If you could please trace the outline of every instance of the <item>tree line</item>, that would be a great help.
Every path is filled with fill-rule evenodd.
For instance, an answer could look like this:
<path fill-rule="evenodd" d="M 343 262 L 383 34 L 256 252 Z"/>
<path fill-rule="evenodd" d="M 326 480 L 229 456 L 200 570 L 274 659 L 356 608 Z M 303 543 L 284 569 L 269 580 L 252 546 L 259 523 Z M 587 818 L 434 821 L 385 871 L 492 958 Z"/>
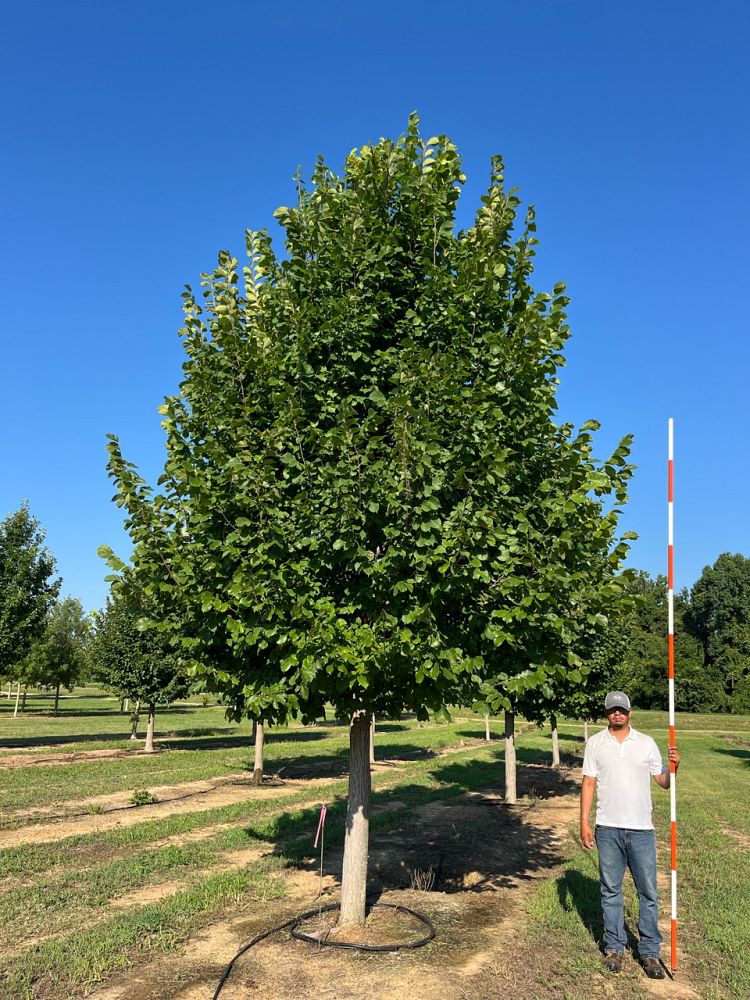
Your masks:
<path fill-rule="evenodd" d="M 678 711 L 737 713 L 750 713 L 750 559 L 741 554 L 722 553 L 712 566 L 707 566 L 693 586 L 676 594 L 674 605 L 675 633 L 675 702 Z M 639 570 L 630 583 L 630 591 L 637 599 L 630 613 L 617 623 L 615 638 L 622 646 L 622 657 L 614 676 L 618 685 L 629 692 L 635 704 L 646 709 L 667 709 L 664 663 L 667 584 L 664 575 L 654 578 Z"/>

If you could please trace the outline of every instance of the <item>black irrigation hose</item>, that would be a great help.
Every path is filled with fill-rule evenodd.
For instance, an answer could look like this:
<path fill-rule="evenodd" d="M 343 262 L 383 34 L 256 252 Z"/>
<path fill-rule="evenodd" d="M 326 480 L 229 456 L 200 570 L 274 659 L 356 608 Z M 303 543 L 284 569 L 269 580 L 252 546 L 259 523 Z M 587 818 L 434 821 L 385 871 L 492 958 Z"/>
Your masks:
<path fill-rule="evenodd" d="M 389 952 L 400 950 L 421 948 L 435 938 L 437 932 L 433 923 L 425 914 L 405 906 L 397 904 L 381 903 L 372 904 L 373 908 L 387 908 L 410 915 L 429 929 L 427 935 L 413 942 L 382 945 L 369 945 L 344 942 L 315 937 L 308 935 L 297 929 L 301 923 L 321 913 L 334 911 L 340 909 L 341 903 L 331 903 L 304 912 L 283 923 L 261 933 L 240 948 L 225 968 L 211 1000 L 217 1000 L 223 987 L 228 979 L 237 960 L 256 944 L 279 931 L 289 928 L 292 936 L 296 939 L 324 946 L 371 952 Z"/>

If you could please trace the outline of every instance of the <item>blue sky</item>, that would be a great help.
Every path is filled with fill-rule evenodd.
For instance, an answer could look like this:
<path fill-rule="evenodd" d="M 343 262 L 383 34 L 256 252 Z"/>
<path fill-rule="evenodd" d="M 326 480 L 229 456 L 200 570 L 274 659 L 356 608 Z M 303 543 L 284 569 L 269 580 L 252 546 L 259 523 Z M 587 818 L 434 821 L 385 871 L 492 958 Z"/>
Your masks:
<path fill-rule="evenodd" d="M 637 470 L 622 526 L 639 533 L 630 564 L 661 573 L 666 563 L 666 428 L 669 415 L 676 421 L 676 586 L 689 586 L 722 551 L 750 552 L 747 408 L 750 353 L 746 298 L 750 212 L 748 7 L 738 2 L 528 0 L 521 2 L 284 3 L 104 2 L 11 4 L 3 14 L 0 265 L 4 327 L 0 389 L 0 517 L 27 499 L 42 524 L 64 580 L 63 589 L 92 609 L 104 604 L 106 571 L 95 551 L 104 542 L 124 554 L 129 550 L 105 471 L 105 434 L 119 434 L 126 455 L 154 480 L 163 462 L 158 405 L 180 380 L 180 290 L 212 266 L 221 247 L 242 254 L 244 227 L 276 229 L 271 212 L 291 200 L 295 168 L 309 171 L 318 152 L 337 168 L 351 147 L 403 131 L 410 110 L 419 111 L 426 134 L 445 132 L 458 144 L 468 176 L 458 222 L 468 224 L 487 180 L 490 154 L 504 155 L 508 179 L 537 210 L 540 244 L 536 280 L 539 287 L 568 282 L 572 332 L 560 393 L 561 415 L 573 421 L 600 419 L 599 456 L 633 432 Z"/>

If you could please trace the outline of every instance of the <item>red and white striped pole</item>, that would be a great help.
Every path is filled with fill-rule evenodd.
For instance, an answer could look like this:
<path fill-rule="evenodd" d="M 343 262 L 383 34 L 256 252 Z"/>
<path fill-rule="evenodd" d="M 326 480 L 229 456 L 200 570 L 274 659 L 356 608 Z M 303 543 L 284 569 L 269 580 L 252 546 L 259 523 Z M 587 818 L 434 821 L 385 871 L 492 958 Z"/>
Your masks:
<path fill-rule="evenodd" d="M 674 642 L 674 456 L 673 452 L 674 438 L 674 422 L 671 417 L 668 421 L 668 674 L 669 696 L 669 748 L 675 746 Z M 677 823 L 676 800 L 676 774 L 674 764 L 670 761 L 671 863 L 671 968 L 673 975 L 677 968 Z"/>

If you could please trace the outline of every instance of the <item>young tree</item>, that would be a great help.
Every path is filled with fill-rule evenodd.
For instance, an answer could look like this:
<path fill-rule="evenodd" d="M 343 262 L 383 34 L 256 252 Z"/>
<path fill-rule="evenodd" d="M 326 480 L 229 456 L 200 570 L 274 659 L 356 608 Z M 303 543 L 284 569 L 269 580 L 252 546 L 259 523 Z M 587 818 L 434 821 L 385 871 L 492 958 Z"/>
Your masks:
<path fill-rule="evenodd" d="M 276 259 L 266 232 L 248 234 L 249 263 L 240 275 L 236 261 L 224 251 L 213 274 L 204 277 L 203 303 L 185 292 L 185 376 L 178 393 L 162 406 L 168 454 L 158 494 L 152 492 L 110 439 L 110 470 L 134 545 L 134 566 L 148 593 L 176 609 L 170 623 L 208 686 L 255 719 L 277 722 L 296 712 L 307 722 L 319 717 L 327 701 L 350 722 L 350 772 L 340 922 L 358 924 L 364 921 L 370 784 L 369 739 L 371 714 L 387 717 L 406 709 L 423 718 L 449 704 L 465 704 L 476 698 L 485 667 L 478 633 L 492 625 L 495 651 L 503 628 L 520 645 L 514 609 L 544 547 L 527 545 L 530 473 L 526 437 L 558 448 L 556 434 L 544 435 L 566 331 L 562 285 L 550 296 L 530 288 L 533 215 L 519 240 L 512 237 L 518 199 L 504 190 L 501 161 L 494 158 L 490 186 L 471 229 L 456 233 L 455 210 L 463 177 L 456 148 L 444 137 L 422 140 L 414 117 L 405 136 L 351 152 L 341 177 L 319 161 L 309 189 L 299 182 L 296 206 L 275 213 L 286 234 L 285 258 Z M 535 618 L 543 619 L 555 584 L 536 589 Z M 578 496 L 554 516 L 573 521 L 580 502 Z M 531 687 L 546 673 L 537 667 L 516 684 Z"/>
<path fill-rule="evenodd" d="M 24 503 L 19 509 L 0 522 L 0 673 L 12 676 L 14 666 L 24 660 L 34 640 L 42 635 L 49 610 L 56 598 L 61 584 L 61 579 L 53 579 L 55 560 L 44 545 L 44 532 L 37 520 L 30 515 L 28 505 Z"/>
<path fill-rule="evenodd" d="M 54 604 L 49 614 L 42 636 L 34 642 L 24 662 L 24 669 L 27 682 L 40 686 L 55 689 L 54 715 L 58 714 L 60 687 L 65 686 L 70 692 L 86 670 L 91 626 L 79 600 L 69 597 Z"/>
<path fill-rule="evenodd" d="M 168 636 L 154 629 L 144 629 L 138 626 L 145 616 L 143 604 L 133 604 L 133 592 L 119 591 L 115 588 L 102 612 L 95 616 L 95 630 L 92 648 L 95 676 L 122 698 L 127 697 L 135 702 L 134 722 L 136 726 L 141 703 L 148 707 L 148 718 L 145 748 L 146 752 L 153 752 L 156 708 L 159 703 L 168 703 L 186 695 L 190 687 L 184 662 L 172 648 Z"/>

